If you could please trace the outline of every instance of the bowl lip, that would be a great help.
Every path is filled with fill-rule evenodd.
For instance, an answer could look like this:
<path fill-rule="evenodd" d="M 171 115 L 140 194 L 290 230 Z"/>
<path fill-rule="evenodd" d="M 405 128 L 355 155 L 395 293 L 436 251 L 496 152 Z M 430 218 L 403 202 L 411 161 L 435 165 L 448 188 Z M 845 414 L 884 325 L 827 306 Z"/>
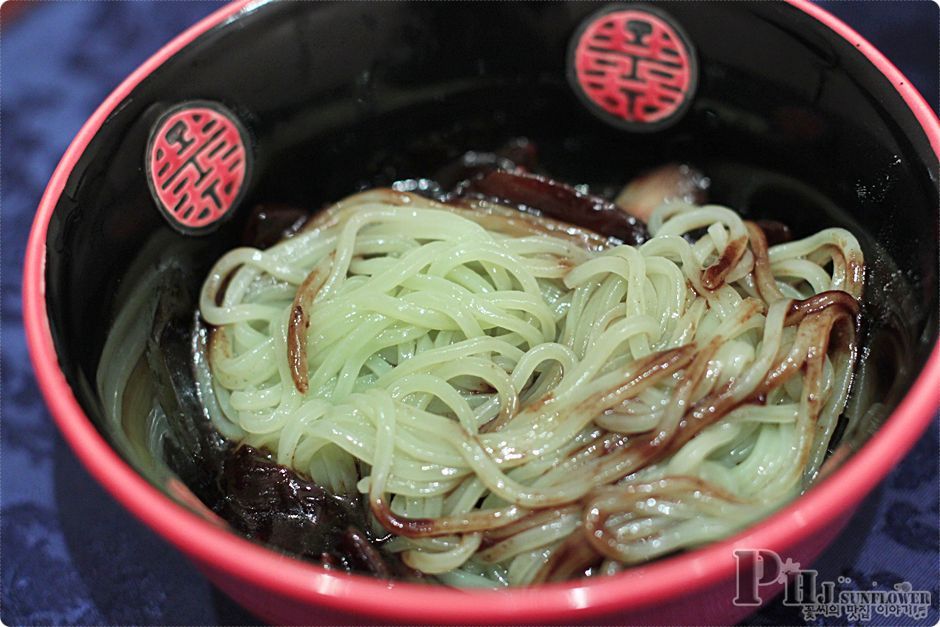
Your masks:
<path fill-rule="evenodd" d="M 500 591 L 456 590 L 334 573 L 251 542 L 174 502 L 138 474 L 110 447 L 84 413 L 59 366 L 46 308 L 45 287 L 46 236 L 49 222 L 73 168 L 107 118 L 145 77 L 201 35 L 266 5 L 267 0 L 236 0 L 207 16 L 165 45 L 124 80 L 93 113 L 69 146 L 53 174 L 41 200 L 28 238 L 23 279 L 23 313 L 28 348 L 41 391 L 58 427 L 86 468 L 125 508 L 212 573 L 235 579 L 304 604 L 395 620 L 449 622 L 572 620 L 619 610 L 639 610 L 675 596 L 686 596 L 734 577 L 734 548 L 786 550 L 807 536 L 843 519 L 904 455 L 930 423 L 940 403 L 940 340 L 935 346 L 913 386 L 878 432 L 848 461 L 799 498 L 766 519 L 732 537 L 689 552 L 632 568 L 615 576 Z M 876 48 L 833 15 L 806 0 L 787 0 L 788 4 L 814 18 L 851 43 L 889 80 L 914 114 L 935 153 L 940 157 L 940 121 L 915 88 Z M 386 592 L 394 590 L 394 603 Z"/>

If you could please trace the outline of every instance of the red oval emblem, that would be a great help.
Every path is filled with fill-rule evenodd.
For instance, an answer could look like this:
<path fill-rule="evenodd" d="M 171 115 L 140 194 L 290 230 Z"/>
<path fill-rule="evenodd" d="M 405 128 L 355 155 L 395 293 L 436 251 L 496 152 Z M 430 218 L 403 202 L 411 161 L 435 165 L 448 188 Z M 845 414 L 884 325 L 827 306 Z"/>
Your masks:
<path fill-rule="evenodd" d="M 569 49 L 568 76 L 573 88 L 594 113 L 606 121 L 628 130 L 643 131 L 659 130 L 677 121 L 689 103 L 697 81 L 697 66 L 692 46 L 683 31 L 663 12 L 647 7 L 615 7 L 590 16 L 579 28 Z"/>
<path fill-rule="evenodd" d="M 189 234 L 207 233 L 219 225 L 223 219 L 230 215 L 241 197 L 249 170 L 249 152 L 246 147 L 246 134 L 234 114 L 218 103 L 198 101 L 177 105 L 163 114 L 152 129 L 145 159 L 149 185 L 155 201 L 168 222 L 178 231 Z"/>

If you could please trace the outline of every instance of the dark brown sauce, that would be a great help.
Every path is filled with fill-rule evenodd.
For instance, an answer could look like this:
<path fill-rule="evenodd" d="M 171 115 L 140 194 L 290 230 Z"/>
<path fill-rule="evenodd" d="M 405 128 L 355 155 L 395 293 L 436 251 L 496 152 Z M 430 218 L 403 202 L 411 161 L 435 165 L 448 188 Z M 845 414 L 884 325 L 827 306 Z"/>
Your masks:
<path fill-rule="evenodd" d="M 309 326 L 309 319 L 301 305 L 293 305 L 290 320 L 288 327 L 288 357 L 289 367 L 295 387 L 302 395 L 308 391 L 308 376 L 306 341 L 306 333 Z"/>
<path fill-rule="evenodd" d="M 727 247 L 723 250 L 721 256 L 711 265 L 705 269 L 702 275 L 702 283 L 705 288 L 712 290 L 716 290 L 724 284 L 724 280 L 727 275 L 735 266 L 744 254 L 747 248 L 747 237 L 742 237 L 731 241 Z"/>
<path fill-rule="evenodd" d="M 469 180 L 457 190 L 458 196 L 483 199 L 515 207 L 520 210 L 543 215 L 588 229 L 631 245 L 639 245 L 649 239 L 649 234 L 644 224 L 605 199 L 575 189 L 567 185 L 543 176 L 496 170 Z"/>
<path fill-rule="evenodd" d="M 755 222 L 765 235 L 767 246 L 774 246 L 792 241 L 794 238 L 792 231 L 789 226 L 777 220 L 763 219 Z"/>
<path fill-rule="evenodd" d="M 242 237 L 243 241 L 256 248 L 265 249 L 298 232 L 307 221 L 311 215 L 310 211 L 290 205 L 274 203 L 264 203 L 253 206 L 246 222 Z"/>
<path fill-rule="evenodd" d="M 372 532 L 364 509 L 358 497 L 335 495 L 275 461 L 270 453 L 244 445 L 230 447 L 226 452 L 219 477 L 220 497 L 211 505 L 214 511 L 242 534 L 301 557 L 320 561 L 331 567 L 352 572 L 360 572 L 383 578 L 411 576 L 399 559 L 379 549 L 388 536 L 376 537 Z"/>

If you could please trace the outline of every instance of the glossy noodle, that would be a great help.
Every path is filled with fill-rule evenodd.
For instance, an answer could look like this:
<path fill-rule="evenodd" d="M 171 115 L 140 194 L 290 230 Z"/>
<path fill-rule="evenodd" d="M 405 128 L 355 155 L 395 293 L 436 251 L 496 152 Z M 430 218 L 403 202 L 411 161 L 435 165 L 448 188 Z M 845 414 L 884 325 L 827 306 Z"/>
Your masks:
<path fill-rule="evenodd" d="M 395 534 L 383 549 L 399 554 L 406 565 L 454 586 L 522 585 L 605 572 L 722 538 L 796 497 L 816 477 L 848 395 L 856 349 L 856 324 L 863 272 L 862 253 L 855 238 L 843 229 L 826 229 L 805 239 L 768 247 L 764 231 L 724 206 L 668 202 L 649 218 L 650 239 L 637 247 L 481 200 L 458 207 L 391 190 L 375 190 L 350 197 L 318 215 L 301 232 L 265 250 L 238 248 L 219 259 L 202 287 L 198 309 L 212 330 L 203 384 L 214 392 L 205 405 L 213 424 L 223 436 L 273 453 L 277 461 L 336 494 L 364 494 L 376 529 Z"/>

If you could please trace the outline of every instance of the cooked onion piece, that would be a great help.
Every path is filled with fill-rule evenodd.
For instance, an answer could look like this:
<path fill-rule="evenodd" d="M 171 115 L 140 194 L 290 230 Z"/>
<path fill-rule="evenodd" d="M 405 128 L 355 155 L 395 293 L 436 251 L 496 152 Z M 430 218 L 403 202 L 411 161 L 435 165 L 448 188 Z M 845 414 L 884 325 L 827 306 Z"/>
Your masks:
<path fill-rule="evenodd" d="M 676 164 L 672 163 L 658 167 L 635 178 L 622 189 L 615 199 L 615 204 L 627 214 L 645 222 L 648 222 L 654 210 L 666 202 L 678 200 L 693 204 L 703 204 L 706 199 L 706 194 L 711 181 L 695 168 L 686 164 Z"/>

